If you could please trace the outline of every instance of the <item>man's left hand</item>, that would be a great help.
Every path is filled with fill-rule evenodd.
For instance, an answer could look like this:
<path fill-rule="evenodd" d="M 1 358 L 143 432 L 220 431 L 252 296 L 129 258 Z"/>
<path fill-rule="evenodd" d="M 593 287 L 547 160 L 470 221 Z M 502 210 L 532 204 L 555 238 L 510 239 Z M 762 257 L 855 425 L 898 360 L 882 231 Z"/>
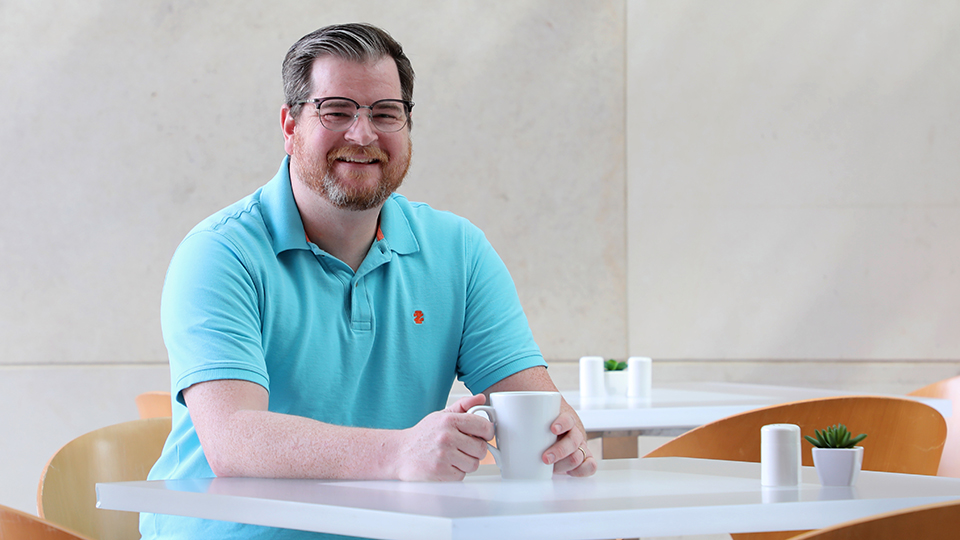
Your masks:
<path fill-rule="evenodd" d="M 558 436 L 557 442 L 545 451 L 542 457 L 545 464 L 554 464 L 554 472 L 560 474 L 567 474 L 577 477 L 586 477 L 594 474 L 597 469 L 597 462 L 588 448 L 585 435 L 578 426 L 575 416 L 568 411 L 562 411 L 551 427 L 551 431 Z"/>

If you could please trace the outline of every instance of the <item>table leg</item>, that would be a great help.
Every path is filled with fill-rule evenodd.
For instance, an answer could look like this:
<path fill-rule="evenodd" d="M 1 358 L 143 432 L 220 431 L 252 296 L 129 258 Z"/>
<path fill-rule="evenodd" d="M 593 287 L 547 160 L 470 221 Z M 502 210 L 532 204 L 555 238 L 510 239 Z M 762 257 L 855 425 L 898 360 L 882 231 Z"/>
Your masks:
<path fill-rule="evenodd" d="M 638 458 L 638 440 L 637 436 L 602 436 L 602 459 L 613 459 Z"/>

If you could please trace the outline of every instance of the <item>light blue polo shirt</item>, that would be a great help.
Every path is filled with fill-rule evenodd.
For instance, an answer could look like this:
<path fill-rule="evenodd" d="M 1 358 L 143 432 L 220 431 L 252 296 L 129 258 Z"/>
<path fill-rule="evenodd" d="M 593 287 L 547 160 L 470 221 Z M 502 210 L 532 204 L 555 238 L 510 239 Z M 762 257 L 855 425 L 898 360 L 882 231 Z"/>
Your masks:
<path fill-rule="evenodd" d="M 508 271 L 481 231 L 465 219 L 394 194 L 385 202 L 380 215 L 380 233 L 357 272 L 308 241 L 293 197 L 286 158 L 274 179 L 249 196 L 203 221 L 186 236 L 171 261 L 162 294 L 161 324 L 170 362 L 172 390 L 176 397 L 172 431 L 149 479 L 214 477 L 205 458 L 180 393 L 194 383 L 237 378 L 261 385 L 269 391 L 269 410 L 346 426 L 397 429 L 409 428 L 430 413 L 444 408 L 454 378 L 459 378 L 474 394 L 521 370 L 545 364 L 531 332 Z M 140 525 L 145 538 L 177 537 L 318 538 L 306 533 L 144 513 Z"/>

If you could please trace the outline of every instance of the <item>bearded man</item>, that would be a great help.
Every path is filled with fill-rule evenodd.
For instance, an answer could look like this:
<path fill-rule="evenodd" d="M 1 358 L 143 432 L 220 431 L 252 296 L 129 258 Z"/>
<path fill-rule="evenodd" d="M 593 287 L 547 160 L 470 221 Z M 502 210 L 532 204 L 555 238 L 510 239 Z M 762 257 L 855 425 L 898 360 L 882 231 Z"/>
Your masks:
<path fill-rule="evenodd" d="M 199 478 L 217 476 L 425 480 L 458 480 L 476 469 L 494 432 L 489 420 L 465 412 L 497 390 L 556 390 L 529 327 L 508 271 L 481 232 L 464 219 L 395 194 L 410 166 L 413 70 L 400 45 L 382 30 L 364 23 L 328 26 L 305 36 L 290 48 L 283 65 L 285 98 L 280 117 L 287 155 L 275 177 L 251 195 L 204 220 L 186 236 L 172 259 L 163 290 L 160 320 L 170 360 L 174 427 L 149 479 Z M 174 516 L 142 514 L 141 531 L 144 538 L 318 538 L 314 534 Z M 552 430 L 559 438 L 542 456 L 556 473 L 585 476 L 595 473 L 596 463 L 585 446 L 586 435 L 576 413 L 564 402 Z M 453 379 L 458 378 L 475 394 L 445 408 Z"/>

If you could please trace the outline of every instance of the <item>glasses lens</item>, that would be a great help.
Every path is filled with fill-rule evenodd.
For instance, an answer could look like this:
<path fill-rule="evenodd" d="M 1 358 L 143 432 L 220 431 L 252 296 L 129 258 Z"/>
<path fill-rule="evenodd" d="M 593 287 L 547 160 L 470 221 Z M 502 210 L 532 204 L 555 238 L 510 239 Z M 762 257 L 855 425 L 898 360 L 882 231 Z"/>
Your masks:
<path fill-rule="evenodd" d="M 395 132 L 404 127 L 408 120 L 407 110 L 404 102 L 397 100 L 384 100 L 376 102 L 371 107 L 361 106 L 351 100 L 332 98 L 321 101 L 318 106 L 318 112 L 321 123 L 326 128 L 333 131 L 344 131 L 350 128 L 357 117 L 359 108 L 370 109 L 369 117 L 375 129 L 384 132 Z"/>
<path fill-rule="evenodd" d="M 335 131 L 340 131 L 348 129 L 353 122 L 357 111 L 357 104 L 347 100 L 332 99 L 325 100 L 318 106 L 318 112 L 321 123 L 328 129 Z"/>
<path fill-rule="evenodd" d="M 406 124 L 407 120 L 406 108 L 402 102 L 390 101 L 383 101 L 373 104 L 371 112 L 371 119 L 376 129 L 385 132 L 394 132 L 399 130 Z"/>

